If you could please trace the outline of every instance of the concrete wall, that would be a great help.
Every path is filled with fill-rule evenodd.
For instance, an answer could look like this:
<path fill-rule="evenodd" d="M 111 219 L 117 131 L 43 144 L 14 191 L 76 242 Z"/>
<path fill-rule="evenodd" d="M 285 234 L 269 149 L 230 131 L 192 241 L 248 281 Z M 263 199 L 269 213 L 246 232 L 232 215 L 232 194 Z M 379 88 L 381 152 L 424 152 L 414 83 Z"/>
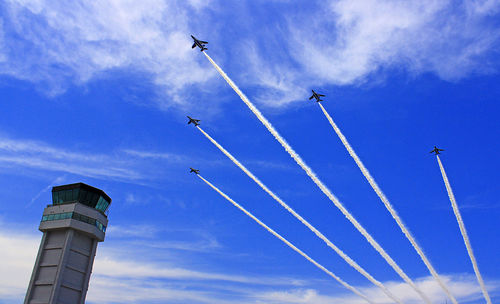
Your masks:
<path fill-rule="evenodd" d="M 41 222 L 40 230 L 44 232 L 24 304 L 84 304 L 89 281 L 98 242 L 104 240 L 104 233 L 92 225 L 71 219 Z M 75 211 L 96 219 L 107 222 L 106 217 L 94 209 L 75 203 L 75 204 L 56 206 L 49 206 L 45 209 L 44 214 L 57 213 Z"/>

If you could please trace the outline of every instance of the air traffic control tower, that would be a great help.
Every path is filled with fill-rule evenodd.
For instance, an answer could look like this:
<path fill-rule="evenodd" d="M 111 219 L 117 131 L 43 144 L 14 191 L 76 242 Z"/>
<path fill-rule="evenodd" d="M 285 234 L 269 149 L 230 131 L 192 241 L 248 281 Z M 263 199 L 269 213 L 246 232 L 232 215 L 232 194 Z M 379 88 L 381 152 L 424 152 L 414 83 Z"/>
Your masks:
<path fill-rule="evenodd" d="M 39 229 L 43 234 L 35 264 L 25 299 L 24 304 L 84 304 L 98 242 L 104 241 L 106 228 L 108 222 L 106 212 L 111 202 L 110 197 L 101 190 L 82 183 L 71 184 L 53 187 L 52 192 L 52 205 L 48 205 L 44 210 Z"/>

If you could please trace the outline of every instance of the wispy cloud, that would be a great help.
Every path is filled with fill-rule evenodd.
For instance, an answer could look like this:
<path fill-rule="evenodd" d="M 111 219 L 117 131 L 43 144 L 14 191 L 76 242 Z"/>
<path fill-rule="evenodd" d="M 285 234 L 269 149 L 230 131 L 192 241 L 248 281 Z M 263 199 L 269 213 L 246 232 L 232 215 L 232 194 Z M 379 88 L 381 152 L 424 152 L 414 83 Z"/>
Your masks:
<path fill-rule="evenodd" d="M 159 259 L 143 255 L 142 252 L 133 250 L 134 246 L 121 243 L 110 242 L 100 249 L 96 258 L 87 299 L 89 303 L 196 303 L 290 303 L 337 303 L 360 304 L 364 301 L 334 285 L 333 291 L 320 290 L 315 287 L 316 279 L 303 280 L 289 277 L 278 277 L 270 275 L 254 275 L 236 274 L 238 271 L 229 271 L 222 265 L 210 265 L 212 270 L 206 271 L 182 266 L 193 262 L 193 256 L 183 260 L 170 261 L 164 257 Z M 0 276 L 0 301 L 8 303 L 18 303 L 24 296 L 32 269 L 41 235 L 22 232 L 18 224 L 14 225 L 4 222 L 0 222 L 1 259 L 10 263 L 0 263 L 0 273 L 9 275 Z M 448 275 L 443 277 L 460 302 L 469 302 L 481 299 L 481 293 L 473 275 Z M 388 288 L 406 303 L 419 303 L 418 295 L 407 285 L 399 282 L 384 282 Z M 435 302 L 445 301 L 440 288 L 430 276 L 415 280 L 420 288 Z M 382 292 L 376 287 L 358 286 L 362 291 L 377 303 L 390 303 Z M 488 288 L 494 295 L 500 290 L 500 282 L 490 278 Z M 156 251 L 160 254 L 171 249 L 149 247 L 147 251 Z M 200 258 L 206 253 L 200 252 Z M 155 240 L 145 238 L 151 242 Z"/>
<path fill-rule="evenodd" d="M 195 158 L 184 155 L 164 152 L 155 152 L 139 150 L 127 149 L 122 151 L 133 157 L 143 159 L 147 159 L 155 161 L 162 161 L 174 163 L 179 162 L 188 163 L 194 166 L 201 165 L 201 163 L 204 167 L 211 166 L 222 166 L 225 164 L 230 164 L 223 161 L 219 158 L 203 158 L 199 157 Z M 294 167 L 280 162 L 257 159 L 247 159 L 244 163 L 264 169 L 279 170 L 294 170 Z M 129 198 L 131 203 L 135 202 L 135 198 L 132 194 Z"/>
<path fill-rule="evenodd" d="M 500 8 L 500 1 L 410 1 L 376 0 L 352 1 L 343 0 L 339 1 L 328 1 L 318 5 L 313 16 L 304 16 L 297 18 L 296 14 L 288 16 L 288 31 L 285 42 L 293 57 L 293 62 L 285 60 L 272 62 L 264 61 L 261 50 L 257 47 L 251 48 L 246 52 L 247 60 L 252 63 L 252 71 L 255 77 L 251 81 L 260 84 L 264 89 L 256 98 L 265 105 L 278 107 L 306 97 L 305 89 L 311 86 L 338 85 L 356 85 L 368 82 L 380 83 L 385 75 L 384 71 L 389 69 L 402 70 L 413 76 L 430 72 L 447 81 L 456 81 L 471 75 L 492 73 L 498 71 L 498 63 L 496 51 L 500 42 L 500 28 L 491 22 L 492 16 L 498 16 Z"/>
<path fill-rule="evenodd" d="M 180 301 L 195 300 L 199 303 L 215 303 L 218 297 L 222 302 L 226 297 L 220 290 L 237 290 L 244 289 L 244 285 L 264 285 L 280 286 L 287 285 L 298 286 L 303 281 L 291 278 L 266 276 L 250 276 L 213 271 L 207 271 L 191 269 L 180 264 L 190 264 L 189 259 L 181 262 L 177 260 L 174 265 L 163 259 L 148 259 L 139 251 L 134 250 L 135 245 L 128 245 L 121 243 L 117 245 L 109 245 L 99 251 L 94 265 L 88 301 L 92 303 L 134 303 L 141 299 L 145 301 L 161 301 L 172 300 L 171 295 L 176 295 Z M 2 244 L 0 258 L 10 262 L 0 264 L 0 273 L 9 275 L 0 276 L 0 301 L 7 301 L 18 302 L 24 297 L 36 255 L 41 235 L 19 232 L 19 225 L 12 225 L 0 221 L 0 240 Z M 155 250 L 159 253 L 173 249 L 168 247 L 160 247 L 150 246 L 147 251 Z M 191 250 L 200 243 L 195 242 L 185 250 Z M 109 293 L 111 285 L 115 292 Z M 210 292 L 209 289 L 219 290 L 218 292 Z M 233 284 L 242 285 L 234 288 Z M 16 226 L 16 229 L 6 228 Z"/>
<path fill-rule="evenodd" d="M 19 233 L 10 234 L 3 231 L 0 235 L 0 241 L 2 244 L 2 249 L 0 253 L 1 258 L 8 262 L 4 263 L 0 263 L 0 292 L 0 300 L 5 301 L 12 301 L 12 303 L 19 303 L 24 296 L 26 291 L 38 249 L 37 243 L 41 240 L 33 235 Z"/>
<path fill-rule="evenodd" d="M 58 184 L 63 182 L 66 177 L 66 175 L 63 175 L 58 177 L 53 181 L 50 184 L 35 195 L 26 206 L 26 208 L 30 207 L 41 195 L 47 191 L 48 191 L 54 186 Z"/>
<path fill-rule="evenodd" d="M 4 135 L 0 135 L 0 166 L 11 169 L 15 172 L 19 172 L 19 168 L 27 168 L 35 170 L 57 172 L 107 180 L 122 181 L 142 185 L 154 186 L 155 182 L 172 177 L 182 169 L 184 173 L 189 166 L 197 166 L 203 164 L 204 168 L 210 167 L 230 166 L 219 158 L 211 158 L 211 159 L 188 157 L 183 154 L 168 152 L 156 152 L 128 149 L 106 150 L 106 153 L 91 153 L 80 148 L 73 150 L 63 147 L 55 146 L 45 142 L 26 139 L 14 139 Z M 170 205 L 174 205 L 183 208 L 184 202 L 163 197 L 159 195 L 143 195 L 139 196 L 131 192 L 125 196 L 125 202 L 130 205 L 139 204 L 147 204 L 152 201 L 160 202 Z M 264 169 L 277 170 L 289 170 L 288 166 L 278 163 L 259 160 L 249 160 L 248 162 Z M 32 201 L 36 200 L 39 195 L 48 190 L 50 185 L 35 196 Z M 162 170 L 157 169 L 161 164 Z M 59 178 L 54 184 L 60 182 Z"/>
<path fill-rule="evenodd" d="M 288 21 L 265 30 L 247 31 L 225 39 L 237 42 L 242 51 L 245 68 L 238 71 L 246 85 L 259 87 L 256 99 L 268 106 L 281 107 L 306 97 L 309 86 L 340 85 L 355 85 L 369 81 L 377 83 L 383 80 L 385 69 L 405 70 L 410 76 L 431 72 L 445 80 L 455 81 L 471 75 L 497 72 L 498 64 L 495 54 L 499 44 L 500 30 L 491 20 L 500 13 L 500 3 L 496 0 L 436 1 L 432 0 L 416 1 L 373 0 L 355 1 L 341 0 L 312 3 L 309 9 L 301 11 L 294 10 L 284 4 L 280 19 Z M 207 93 L 211 91 L 215 73 L 200 57 L 192 53 L 189 33 L 193 32 L 193 26 L 200 28 L 207 22 L 217 21 L 222 26 L 231 26 L 232 20 L 225 19 L 224 6 L 214 0 L 208 4 L 201 1 L 172 1 L 150 0 L 133 3 L 108 0 L 95 3 L 80 1 L 32 1 L 10 0 L 0 6 L 3 20 L 0 24 L 0 73 L 34 82 L 54 96 L 73 84 L 82 84 L 113 71 L 144 74 L 143 79 L 150 79 L 153 89 L 169 97 L 156 100 L 161 107 L 197 105 L 198 99 L 190 96 L 191 89 L 196 87 Z M 269 41 L 275 41 L 272 47 L 280 49 L 269 51 Z M 212 40 L 223 34 L 212 34 Z M 219 58 L 228 62 L 235 58 Z"/>
<path fill-rule="evenodd" d="M 365 302 L 363 300 L 348 294 L 331 295 L 322 293 L 317 290 L 309 288 L 289 288 L 291 289 L 280 290 L 262 293 L 261 298 L 266 303 L 313 303 L 317 304 L 328 303 L 337 303 L 360 304 Z M 466 302 L 480 300 L 482 297 L 480 290 L 475 281 L 474 275 L 456 275 L 454 276 L 442 276 L 450 287 L 452 293 L 456 296 L 459 301 Z M 429 276 L 418 280 L 417 285 L 429 296 L 433 303 L 444 302 L 447 298 L 442 292 L 438 284 Z M 420 299 L 408 285 L 392 282 L 384 282 L 393 293 L 405 303 L 421 303 Z M 384 295 L 381 291 L 374 287 L 366 288 L 361 288 L 362 292 L 376 303 L 391 303 Z M 500 289 L 500 281 L 494 281 L 490 286 L 491 291 Z"/>
<path fill-rule="evenodd" d="M 144 151 L 138 150 L 126 149 L 122 151 L 132 156 L 134 156 L 140 158 L 158 159 L 170 161 L 185 161 L 189 159 L 189 158 L 183 155 L 176 154 L 172 153 L 158 152 Z"/>
<path fill-rule="evenodd" d="M 108 0 L 96 2 L 74 1 L 70 3 L 63 1 L 32 1 L 10 0 L 1 5 L 4 23 L 3 56 L 8 58 L 0 67 L 0 73 L 6 74 L 40 84 L 51 94 L 60 94 L 72 82 L 82 84 L 104 72 L 124 68 L 149 75 L 157 87 L 172 97 L 167 103 L 185 104 L 185 99 L 179 97 L 179 91 L 187 85 L 203 84 L 210 80 L 211 71 L 198 64 L 193 58 L 191 48 L 189 17 L 188 13 L 195 11 L 200 14 L 206 6 L 196 2 L 150 0 L 138 2 Z M 201 73 L 193 73 L 194 69 Z"/>
<path fill-rule="evenodd" d="M 126 226 L 114 225 L 110 225 L 107 229 L 107 233 L 111 235 L 116 238 L 131 237 L 135 237 L 150 238 L 155 237 L 160 230 L 157 226 L 149 225 L 130 225 Z"/>
<path fill-rule="evenodd" d="M 92 153 L 81 148 L 71 150 L 66 147 L 55 146 L 45 142 L 26 139 L 13 139 L 7 136 L 0 136 L 0 166 L 12 169 L 17 172 L 20 167 L 44 171 L 59 172 L 94 178 L 129 182 L 143 185 L 167 176 L 170 168 L 187 163 L 187 159 L 182 154 L 168 153 L 156 153 L 140 152 L 128 149 L 123 150 L 119 149 L 114 151 L 109 149 L 102 153 Z M 157 170 L 158 162 L 162 162 L 164 170 Z"/>
<path fill-rule="evenodd" d="M 50 171 L 64 172 L 82 176 L 105 179 L 115 179 L 131 181 L 139 181 L 145 177 L 136 170 L 131 168 L 132 161 L 123 158 L 119 159 L 103 154 L 94 154 L 82 152 L 72 152 L 68 151 L 63 148 L 57 148 L 43 142 L 27 140 L 14 140 L 3 136 L 0 140 L 0 165 L 7 167 L 17 167 L 19 166 Z"/>
<path fill-rule="evenodd" d="M 5 48 L 5 40 L 4 27 L 3 23 L 4 23 L 2 19 L 0 19 L 0 64 L 5 61 L 7 60 L 7 58 Z"/>

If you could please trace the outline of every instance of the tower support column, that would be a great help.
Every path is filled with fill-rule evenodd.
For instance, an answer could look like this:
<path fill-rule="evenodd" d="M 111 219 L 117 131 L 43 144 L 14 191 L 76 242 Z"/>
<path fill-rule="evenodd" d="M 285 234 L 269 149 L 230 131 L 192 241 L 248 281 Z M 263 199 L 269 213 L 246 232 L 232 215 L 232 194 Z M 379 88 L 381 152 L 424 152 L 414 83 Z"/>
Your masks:
<path fill-rule="evenodd" d="M 104 241 L 106 227 L 108 222 L 105 212 L 112 200 L 101 190 L 80 183 L 53 188 L 53 204 L 46 207 L 43 214 L 39 229 L 43 234 L 42 239 L 25 299 L 24 304 L 84 304 L 89 283 L 98 242 Z"/>

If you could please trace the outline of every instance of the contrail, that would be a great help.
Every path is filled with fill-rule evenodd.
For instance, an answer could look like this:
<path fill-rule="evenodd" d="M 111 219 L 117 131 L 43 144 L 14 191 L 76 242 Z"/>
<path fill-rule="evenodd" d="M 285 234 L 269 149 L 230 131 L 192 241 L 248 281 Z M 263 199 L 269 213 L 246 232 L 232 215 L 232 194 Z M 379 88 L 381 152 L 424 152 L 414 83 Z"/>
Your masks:
<path fill-rule="evenodd" d="M 473 267 L 475 273 L 483 294 L 488 304 L 492 303 L 479 270 L 470 242 L 466 229 L 457 204 L 444 168 L 440 159 L 438 155 L 436 155 L 437 159 L 440 169 L 450 201 L 460 229 L 467 251 L 472 263 Z"/>
<path fill-rule="evenodd" d="M 438 274 L 408 229 L 376 182 L 350 145 L 346 138 L 342 133 L 339 127 L 335 123 L 332 118 L 319 101 L 318 104 L 329 122 L 340 139 L 350 155 L 352 157 L 364 176 L 392 216 L 406 237 L 410 242 L 434 278 L 454 304 L 458 304 L 458 303 Z"/>
<path fill-rule="evenodd" d="M 351 214 L 347 210 L 341 203 L 319 179 L 312 170 L 279 134 L 270 123 L 248 99 L 225 73 L 211 58 L 206 52 L 203 52 L 206 57 L 212 64 L 226 81 L 240 97 L 261 122 L 275 138 L 306 173 L 320 189 L 334 204 L 367 240 L 372 246 L 386 261 L 420 296 L 427 304 L 431 304 L 430 300 L 416 285 L 397 264 Z"/>
<path fill-rule="evenodd" d="M 64 176 L 57 177 L 53 182 L 43 189 L 32 198 L 31 201 L 24 207 L 26 208 L 30 207 L 43 193 L 47 191 L 56 184 L 61 182 L 65 179 L 66 175 L 62 175 Z"/>
<path fill-rule="evenodd" d="M 251 172 L 234 157 L 224 148 L 201 128 L 196 126 L 201 133 L 208 139 L 222 152 L 245 173 L 267 193 L 283 207 L 307 227 L 317 236 L 322 240 L 340 256 L 352 267 L 364 276 L 371 282 L 378 287 L 391 299 L 398 303 L 402 304 L 402 302 L 397 298 L 380 282 L 374 278 L 365 270 L 334 244 L 325 236 L 301 216 L 290 207 L 280 198 L 265 185 Z"/>
<path fill-rule="evenodd" d="M 314 260 L 283 237 L 272 229 L 266 225 L 253 215 L 237 203 L 215 186 L 198 174 L 197 176 L 213 189 L 239 209 L 276 237 L 305 258 L 310 262 L 333 278 L 346 288 L 352 291 L 352 292 L 366 300 L 368 302 L 374 304 L 368 297 L 364 295 L 354 287 L 344 281 L 339 277 Z"/>

